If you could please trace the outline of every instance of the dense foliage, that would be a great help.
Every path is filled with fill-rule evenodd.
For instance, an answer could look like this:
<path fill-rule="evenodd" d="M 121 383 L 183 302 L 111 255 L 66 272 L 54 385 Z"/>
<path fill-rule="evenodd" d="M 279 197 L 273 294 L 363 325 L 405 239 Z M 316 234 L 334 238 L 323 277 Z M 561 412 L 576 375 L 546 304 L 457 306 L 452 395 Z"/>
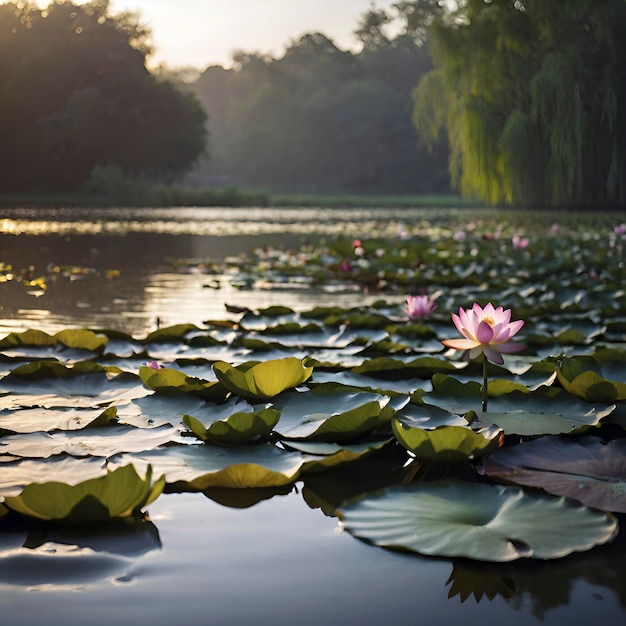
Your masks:
<path fill-rule="evenodd" d="M 448 189 L 446 143 L 439 143 L 433 154 L 421 145 L 411 121 L 411 92 L 421 76 L 432 68 L 422 29 L 412 26 L 410 7 L 397 6 L 395 15 L 373 10 L 364 15 L 356 33 L 362 43 L 362 51 L 357 54 L 340 49 L 322 33 L 309 33 L 290 44 L 280 59 L 258 53 L 236 53 L 234 68 L 209 67 L 196 82 L 195 89 L 208 111 L 211 146 L 209 163 L 196 173 L 199 181 L 215 184 L 231 184 L 283 192 L 332 193 L 343 192 L 376 193 L 400 193 L 444 191 Z M 403 24 L 400 33 L 392 37 L 385 30 L 391 21 Z"/>
<path fill-rule="evenodd" d="M 112 167 L 126 177 L 149 176 L 167 180 L 185 172 L 204 150 L 206 138 L 204 110 L 193 95 L 150 73 L 145 66 L 149 34 L 132 14 L 110 15 L 108 0 L 95 0 L 89 4 L 77 5 L 70 2 L 53 2 L 44 10 L 25 2 L 0 4 L 0 172 L 0 192 L 71 191 L 79 189 L 97 167 Z"/>
<path fill-rule="evenodd" d="M 417 127 L 437 138 L 440 127 L 447 130 L 451 151 L 450 171 L 454 182 L 464 193 L 495 203 L 507 202 L 525 206 L 622 207 L 626 204 L 626 129 L 623 122 L 626 98 L 626 76 L 623 61 L 626 55 L 626 4 L 621 0 L 573 0 L 564 4 L 537 0 L 466 0 L 457 3 L 454 11 L 438 15 L 432 29 L 436 69 L 421 79 L 415 113 Z"/>

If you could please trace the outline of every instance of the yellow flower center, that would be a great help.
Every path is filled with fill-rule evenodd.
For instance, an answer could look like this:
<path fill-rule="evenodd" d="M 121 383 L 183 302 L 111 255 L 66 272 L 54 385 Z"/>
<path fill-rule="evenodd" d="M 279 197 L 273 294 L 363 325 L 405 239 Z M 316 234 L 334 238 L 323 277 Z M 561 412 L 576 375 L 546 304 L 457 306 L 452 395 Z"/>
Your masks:
<path fill-rule="evenodd" d="M 495 323 L 494 319 L 490 316 L 487 316 L 482 318 L 482 321 L 486 323 L 492 328 L 493 328 Z"/>

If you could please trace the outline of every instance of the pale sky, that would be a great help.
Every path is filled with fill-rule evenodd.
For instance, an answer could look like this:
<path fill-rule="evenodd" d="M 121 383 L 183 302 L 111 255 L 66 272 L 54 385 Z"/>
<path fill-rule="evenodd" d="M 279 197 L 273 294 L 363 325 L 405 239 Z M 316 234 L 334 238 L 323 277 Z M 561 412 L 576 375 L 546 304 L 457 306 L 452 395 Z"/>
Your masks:
<path fill-rule="evenodd" d="M 289 42 L 299 38 L 303 33 L 318 31 L 328 36 L 342 49 L 355 48 L 357 42 L 353 34 L 361 17 L 373 4 L 372 0 L 111 0 L 111 10 L 115 13 L 125 10 L 138 11 L 143 21 L 152 31 L 155 51 L 150 64 L 164 63 L 172 67 L 193 66 L 203 69 L 212 64 L 229 65 L 235 49 L 281 56 Z M 396 0 L 374 0 L 376 8 L 389 8 Z M 47 6 L 48 0 L 39 0 L 37 4 Z M 85 0 L 74 1 L 81 5 Z"/>

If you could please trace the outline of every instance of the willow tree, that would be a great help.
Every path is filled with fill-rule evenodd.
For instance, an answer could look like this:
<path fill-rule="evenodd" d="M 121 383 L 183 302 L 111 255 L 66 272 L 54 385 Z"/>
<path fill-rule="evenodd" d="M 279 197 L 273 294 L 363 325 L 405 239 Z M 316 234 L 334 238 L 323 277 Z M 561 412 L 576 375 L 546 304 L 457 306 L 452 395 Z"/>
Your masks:
<path fill-rule="evenodd" d="M 422 136 L 438 137 L 442 129 L 447 132 L 451 151 L 450 170 L 453 183 L 465 194 L 479 197 L 490 203 L 506 203 L 529 206 L 610 207 L 626 205 L 626 65 L 626 2 L 622 0 L 569 0 L 566 4 L 539 0 L 465 0 L 457 3 L 456 10 L 437 17 L 432 26 L 432 49 L 436 68 L 422 79 L 415 93 L 414 121 Z"/>

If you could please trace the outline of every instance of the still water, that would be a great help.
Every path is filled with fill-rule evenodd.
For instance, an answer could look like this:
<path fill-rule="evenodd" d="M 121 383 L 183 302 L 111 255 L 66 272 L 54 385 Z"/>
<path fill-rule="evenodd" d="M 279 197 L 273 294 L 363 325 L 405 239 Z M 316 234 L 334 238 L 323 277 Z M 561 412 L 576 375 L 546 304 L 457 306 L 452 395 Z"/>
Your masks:
<path fill-rule="evenodd" d="M 623 546 L 612 545 L 551 562 L 488 565 L 399 554 L 366 545 L 342 530 L 338 521 L 309 506 L 299 483 L 292 491 L 253 503 L 235 504 L 200 494 L 166 494 L 148 507 L 153 526 L 98 544 L 98 536 L 63 533 L 31 537 L 19 532 L 0 534 L 0 614 L 12 625 L 144 623 L 164 625 L 318 624 L 325 622 L 351 624 L 440 624 L 575 625 L 602 622 L 620 624 L 626 616 L 626 566 Z M 363 305 L 363 294 L 240 290 L 231 287 L 227 280 L 195 271 L 174 272 L 172 262 L 177 259 L 217 260 L 261 246 L 297 246 L 302 242 L 340 233 L 355 237 L 374 232 L 391 232 L 405 221 L 430 221 L 435 212 L 319 211 L 302 210 L 192 209 L 145 211 L 47 211 L 34 210 L 0 213 L 0 261 L 17 271 L 32 267 L 32 276 L 43 274 L 52 266 L 88 267 L 91 273 L 50 283 L 44 293 L 13 280 L 0 284 L 0 334 L 32 327 L 51 332 L 70 327 L 113 328 L 141 337 L 161 325 L 229 318 L 226 305 L 255 308 L 277 303 L 304 310 L 320 304 Z M 458 213 L 450 211 L 449 220 L 458 219 Z"/>

